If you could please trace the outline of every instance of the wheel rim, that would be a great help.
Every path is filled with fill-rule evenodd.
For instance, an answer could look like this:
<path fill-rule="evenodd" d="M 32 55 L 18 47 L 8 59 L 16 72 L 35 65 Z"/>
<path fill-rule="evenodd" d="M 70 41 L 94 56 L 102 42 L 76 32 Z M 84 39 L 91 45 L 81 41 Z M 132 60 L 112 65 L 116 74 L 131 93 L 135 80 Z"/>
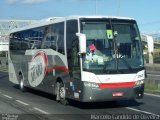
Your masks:
<path fill-rule="evenodd" d="M 66 88 L 62 87 L 60 89 L 60 94 L 59 94 L 61 99 L 64 99 L 65 97 L 65 89 Z"/>
<path fill-rule="evenodd" d="M 24 85 L 23 80 L 22 78 L 20 81 L 20 88 L 23 89 Z"/>

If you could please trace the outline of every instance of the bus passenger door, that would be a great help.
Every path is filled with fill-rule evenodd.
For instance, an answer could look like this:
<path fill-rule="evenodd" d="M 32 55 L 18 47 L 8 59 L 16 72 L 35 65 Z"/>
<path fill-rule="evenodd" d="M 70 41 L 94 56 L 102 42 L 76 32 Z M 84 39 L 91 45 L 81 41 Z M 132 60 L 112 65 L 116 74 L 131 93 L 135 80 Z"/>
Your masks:
<path fill-rule="evenodd" d="M 76 92 L 76 91 L 80 85 L 77 84 L 79 84 L 81 79 L 80 64 L 80 59 L 78 54 L 79 50 L 79 46 L 78 37 L 77 38 L 76 34 L 78 31 L 78 21 L 76 20 L 68 20 L 66 26 L 66 41 L 67 55 L 68 65 L 70 77 L 70 92 L 73 93 L 71 92 Z"/>
<path fill-rule="evenodd" d="M 78 53 L 79 51 L 78 42 L 78 38 L 75 42 L 75 43 L 72 48 L 70 53 L 71 55 L 70 59 L 68 59 L 68 64 L 70 71 L 70 75 L 75 81 L 75 79 L 79 80 L 80 78 L 80 63 L 79 59 L 80 61 Z"/>

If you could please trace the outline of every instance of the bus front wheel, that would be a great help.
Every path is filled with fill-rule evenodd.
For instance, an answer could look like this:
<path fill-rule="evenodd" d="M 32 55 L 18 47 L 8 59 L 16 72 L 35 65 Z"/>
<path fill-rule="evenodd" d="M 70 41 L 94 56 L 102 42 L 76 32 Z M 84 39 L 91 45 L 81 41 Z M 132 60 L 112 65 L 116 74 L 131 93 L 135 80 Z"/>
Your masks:
<path fill-rule="evenodd" d="M 25 92 L 26 89 L 25 89 L 23 76 L 21 74 L 20 79 L 19 87 L 22 92 Z"/>
<path fill-rule="evenodd" d="M 61 82 L 57 82 L 57 89 L 56 100 L 61 103 L 61 104 L 66 105 L 68 104 L 68 100 L 66 98 L 66 92 L 64 84 Z"/>

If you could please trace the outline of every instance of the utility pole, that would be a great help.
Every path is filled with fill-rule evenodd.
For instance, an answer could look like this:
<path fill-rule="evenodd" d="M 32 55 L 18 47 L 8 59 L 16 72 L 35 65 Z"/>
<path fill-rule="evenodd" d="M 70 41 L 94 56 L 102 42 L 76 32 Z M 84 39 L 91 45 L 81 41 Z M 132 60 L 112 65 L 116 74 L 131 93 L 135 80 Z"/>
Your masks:
<path fill-rule="evenodd" d="M 153 56 L 154 48 L 154 41 L 152 36 L 147 35 L 146 37 L 147 37 L 148 50 L 149 58 L 149 64 L 153 64 L 154 62 Z"/>

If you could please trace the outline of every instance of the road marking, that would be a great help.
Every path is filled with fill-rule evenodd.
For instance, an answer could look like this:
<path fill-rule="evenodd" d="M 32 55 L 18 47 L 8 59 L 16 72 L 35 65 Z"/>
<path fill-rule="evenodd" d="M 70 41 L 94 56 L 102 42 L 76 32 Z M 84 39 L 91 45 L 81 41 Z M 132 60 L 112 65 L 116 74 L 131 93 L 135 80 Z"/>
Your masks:
<path fill-rule="evenodd" d="M 129 107 L 124 107 L 127 109 L 139 112 L 152 115 L 159 117 L 160 117 L 160 115 L 155 114 L 150 112 L 140 110 Z"/>
<path fill-rule="evenodd" d="M 157 95 L 148 93 L 144 93 L 144 94 L 149 96 L 160 97 L 160 95 Z"/>
<path fill-rule="evenodd" d="M 4 94 L 3 96 L 8 97 L 6 98 L 12 99 L 14 97 L 9 96 Z"/>
<path fill-rule="evenodd" d="M 44 114 L 51 114 L 47 112 L 35 107 L 34 109 Z"/>
<path fill-rule="evenodd" d="M 18 100 L 16 100 L 17 102 L 26 106 L 30 104 L 28 104 L 22 101 Z"/>

